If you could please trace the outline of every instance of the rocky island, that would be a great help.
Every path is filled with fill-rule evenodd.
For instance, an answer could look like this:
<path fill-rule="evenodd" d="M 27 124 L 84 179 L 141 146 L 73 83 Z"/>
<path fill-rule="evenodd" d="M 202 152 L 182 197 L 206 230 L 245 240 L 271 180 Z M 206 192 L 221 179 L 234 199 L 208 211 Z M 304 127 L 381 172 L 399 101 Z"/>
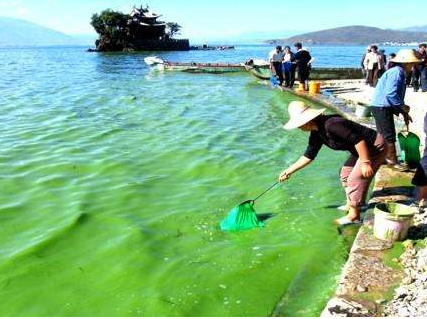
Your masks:
<path fill-rule="evenodd" d="M 142 6 L 138 8 L 134 7 L 130 14 L 126 14 L 108 9 L 103 11 L 99 14 L 94 14 L 91 19 L 91 24 L 100 37 L 96 41 L 96 51 L 102 52 L 115 51 L 135 51 L 168 50 L 185 51 L 190 49 L 189 39 L 173 39 L 174 35 L 178 34 L 181 28 L 179 24 L 172 22 L 157 21 L 161 16 L 151 11 L 148 6 L 145 8 Z"/>

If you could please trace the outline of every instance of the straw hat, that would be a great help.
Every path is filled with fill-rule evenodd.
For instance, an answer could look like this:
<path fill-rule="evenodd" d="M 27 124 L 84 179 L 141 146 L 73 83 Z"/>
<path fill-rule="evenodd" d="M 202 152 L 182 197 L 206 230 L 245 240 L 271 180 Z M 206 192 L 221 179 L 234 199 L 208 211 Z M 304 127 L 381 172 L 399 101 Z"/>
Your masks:
<path fill-rule="evenodd" d="M 291 130 L 299 127 L 307 123 L 313 119 L 320 115 L 326 111 L 326 109 L 314 109 L 306 106 L 304 102 L 298 101 L 294 101 L 289 104 L 288 108 L 288 112 L 290 116 L 289 121 L 284 125 L 284 129 Z"/>
<path fill-rule="evenodd" d="M 390 59 L 391 62 L 400 63 L 418 63 L 422 61 L 416 56 L 415 52 L 411 49 L 401 49 L 394 58 Z"/>

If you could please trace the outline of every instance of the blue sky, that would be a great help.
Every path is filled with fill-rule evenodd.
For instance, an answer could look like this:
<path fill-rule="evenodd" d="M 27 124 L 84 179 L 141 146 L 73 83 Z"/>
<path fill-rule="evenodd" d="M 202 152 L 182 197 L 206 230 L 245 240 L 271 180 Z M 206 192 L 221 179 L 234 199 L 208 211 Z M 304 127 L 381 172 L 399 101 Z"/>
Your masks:
<path fill-rule="evenodd" d="M 192 38 L 204 38 L 227 37 L 242 33 L 255 31 L 294 30 L 316 30 L 354 24 L 374 26 L 385 28 L 398 28 L 426 24 L 427 0 L 412 1 L 409 8 L 407 1 L 399 0 L 359 0 L 355 1 L 321 0 L 279 1 L 228 0 L 152 0 L 148 3 L 155 12 L 162 13 L 164 20 L 177 22 L 183 26 L 183 35 Z M 94 32 L 89 23 L 92 14 L 107 8 L 129 12 L 133 5 L 141 3 L 135 0 L 0 0 L 0 16 L 4 16 L 20 18 L 43 25 L 68 34 L 85 34 Z"/>

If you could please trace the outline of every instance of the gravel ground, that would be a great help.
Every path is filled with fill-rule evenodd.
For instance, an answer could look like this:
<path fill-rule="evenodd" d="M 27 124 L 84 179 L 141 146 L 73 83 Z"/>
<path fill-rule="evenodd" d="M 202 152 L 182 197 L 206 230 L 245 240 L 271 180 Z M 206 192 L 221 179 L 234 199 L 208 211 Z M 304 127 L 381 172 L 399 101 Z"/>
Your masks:
<path fill-rule="evenodd" d="M 409 241 L 404 254 L 400 258 L 400 263 L 404 266 L 405 276 L 400 287 L 396 289 L 393 300 L 389 303 L 385 309 L 385 313 L 387 316 L 410 317 L 418 317 L 427 316 L 427 247 L 421 247 L 424 245 L 414 245 Z M 422 211 L 415 216 L 415 226 L 410 230 L 409 237 L 415 239 L 424 239 L 427 235 L 427 211 Z"/>

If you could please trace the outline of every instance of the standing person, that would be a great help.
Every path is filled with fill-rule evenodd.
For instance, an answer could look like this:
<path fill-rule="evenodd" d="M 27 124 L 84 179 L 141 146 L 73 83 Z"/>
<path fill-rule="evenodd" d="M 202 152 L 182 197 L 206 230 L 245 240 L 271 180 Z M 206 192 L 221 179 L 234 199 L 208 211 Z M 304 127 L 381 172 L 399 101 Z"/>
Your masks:
<path fill-rule="evenodd" d="M 284 80 L 283 76 L 282 63 L 284 56 L 284 54 L 281 46 L 277 46 L 276 49 L 271 51 L 269 55 L 270 68 L 278 77 L 280 86 L 282 85 Z"/>
<path fill-rule="evenodd" d="M 364 65 L 365 67 L 368 71 L 368 84 L 372 87 L 376 87 L 378 79 L 378 74 L 381 64 L 381 57 L 378 53 L 378 48 L 376 45 L 372 45 L 371 48 L 371 52 L 367 53 L 365 58 Z"/>
<path fill-rule="evenodd" d="M 386 65 L 386 70 L 388 70 L 393 67 L 394 67 L 394 63 L 391 60 L 395 58 L 396 56 L 396 54 L 394 53 L 390 53 L 389 55 L 389 59 Z"/>
<path fill-rule="evenodd" d="M 415 76 L 414 74 L 415 66 L 413 66 L 410 71 L 406 72 L 406 86 L 408 86 L 409 88 L 409 86 L 413 85 L 413 77 Z"/>
<path fill-rule="evenodd" d="M 423 155 L 417 167 L 416 171 L 412 180 L 412 184 L 417 187 L 417 195 L 415 200 L 412 206 L 417 207 L 424 210 L 427 206 L 427 113 L 424 118 L 424 132 L 426 135 L 424 146 L 424 150 Z"/>
<path fill-rule="evenodd" d="M 366 50 L 362 57 L 361 62 L 362 73 L 363 73 L 365 80 L 365 84 L 368 84 L 368 71 L 366 67 L 364 62 L 365 62 L 366 55 L 371 52 L 371 46 L 368 46 L 366 49 Z"/>
<path fill-rule="evenodd" d="M 308 91 L 308 84 L 310 73 L 310 62 L 312 58 L 310 54 L 307 50 L 303 49 L 302 44 L 299 42 L 293 44 L 297 51 L 294 56 L 295 62 L 297 68 L 299 80 L 300 83 L 304 85 L 305 92 L 306 91 Z"/>
<path fill-rule="evenodd" d="M 416 93 L 419 89 L 421 84 L 421 88 L 422 92 L 427 92 L 427 54 L 426 50 L 427 44 L 423 43 L 419 45 L 419 50 L 416 52 L 417 56 L 421 61 L 422 62 L 415 66 L 414 67 L 413 84 L 414 90 Z"/>
<path fill-rule="evenodd" d="M 289 121 L 283 126 L 287 130 L 298 128 L 303 131 L 310 132 L 310 135 L 307 148 L 303 156 L 280 174 L 279 181 L 282 182 L 290 178 L 292 174 L 310 164 L 317 156 L 322 146 L 325 145 L 334 150 L 347 151 L 351 154 L 341 169 L 340 175 L 341 181 L 346 193 L 348 215 L 335 221 L 340 225 L 344 225 L 356 222 L 360 222 L 360 214 L 361 208 L 365 203 L 366 198 L 371 181 L 384 160 L 386 148 L 384 138 L 374 130 L 343 118 L 338 115 L 323 115 L 325 109 L 316 110 L 309 108 L 304 102 L 294 101 L 289 104 L 288 110 L 290 117 Z"/>
<path fill-rule="evenodd" d="M 284 53 L 283 66 L 285 77 L 285 87 L 287 87 L 291 88 L 294 86 L 295 78 L 295 71 L 296 67 L 294 63 L 293 63 L 295 54 L 292 52 L 290 47 L 286 45 Z"/>
<path fill-rule="evenodd" d="M 386 50 L 383 49 L 379 50 L 380 59 L 379 60 L 379 66 L 378 77 L 379 79 L 386 70 L 387 60 L 386 54 L 385 56 L 385 51 Z"/>
<path fill-rule="evenodd" d="M 370 104 L 373 116 L 374 116 L 378 132 L 383 135 L 387 143 L 387 151 L 386 160 L 388 165 L 400 170 L 405 169 L 398 163 L 395 144 L 396 142 L 396 133 L 393 115 L 399 116 L 401 113 L 407 126 L 412 120 L 409 114 L 409 108 L 404 101 L 406 90 L 406 85 L 405 80 L 406 76 L 405 72 L 409 72 L 414 64 L 419 63 L 420 60 L 417 58 L 412 50 L 403 49 L 398 52 L 395 58 L 390 60 L 395 66 L 385 72 L 379 81 Z"/>

